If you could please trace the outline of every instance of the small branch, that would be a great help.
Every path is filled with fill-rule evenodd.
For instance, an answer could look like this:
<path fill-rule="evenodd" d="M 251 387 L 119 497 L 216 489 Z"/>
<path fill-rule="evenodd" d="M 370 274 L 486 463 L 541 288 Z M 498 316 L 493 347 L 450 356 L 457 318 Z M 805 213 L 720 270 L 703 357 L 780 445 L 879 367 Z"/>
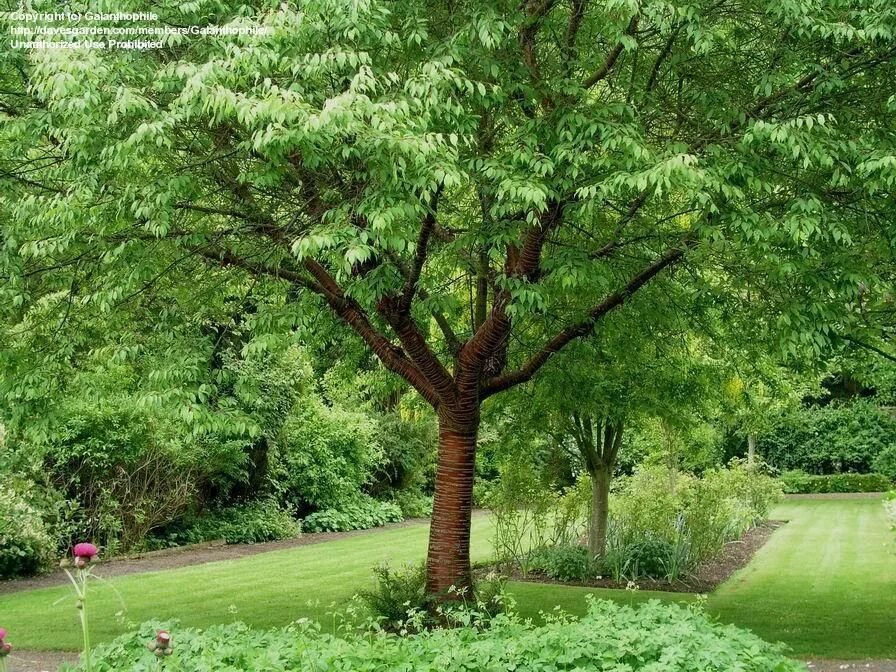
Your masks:
<path fill-rule="evenodd" d="M 449 349 L 454 356 L 456 356 L 462 345 L 447 319 L 440 311 L 433 309 L 430 312 L 443 334 Z M 403 277 L 407 278 L 410 272 L 407 266 L 397 255 L 390 251 L 386 251 L 386 255 L 396 267 Z M 417 294 L 422 301 L 426 301 L 430 298 L 428 293 L 421 286 L 417 290 Z"/>
<path fill-rule="evenodd" d="M 433 197 L 430 211 L 424 218 L 418 238 L 413 262 L 406 276 L 406 280 L 397 305 L 399 312 L 408 313 L 428 254 L 428 245 L 436 225 L 436 217 L 435 213 L 441 190 L 441 185 Z"/>
<path fill-rule="evenodd" d="M 661 67 L 670 54 L 675 41 L 681 30 L 681 24 L 671 32 L 663 48 L 654 63 L 651 70 L 645 89 L 648 93 L 652 92 L 656 85 Z"/>
<path fill-rule="evenodd" d="M 619 238 L 628 223 L 633 220 L 646 202 L 651 192 L 651 188 L 645 188 L 633 200 L 625 214 L 619 219 L 617 223 L 610 241 L 601 248 L 590 255 L 591 258 L 600 258 L 612 252 L 619 245 Z"/>
<path fill-rule="evenodd" d="M 574 340 L 590 334 L 598 321 L 609 312 L 625 303 L 629 298 L 663 270 L 679 261 L 694 241 L 686 240 L 683 246 L 670 248 L 652 263 L 636 275 L 621 289 L 608 296 L 589 311 L 588 315 L 584 320 L 566 327 L 550 340 L 534 355 L 517 370 L 509 373 L 493 377 L 484 384 L 483 398 L 507 389 L 531 379 L 552 356 Z"/>
<path fill-rule="evenodd" d="M 602 65 L 590 75 L 583 80 L 582 84 L 583 88 L 588 89 L 607 77 L 616 63 L 624 48 L 624 44 L 620 41 L 610 51 Z M 634 34 L 638 27 L 639 16 L 635 15 L 630 21 L 626 29 L 624 34 L 630 36 Z"/>
<path fill-rule="evenodd" d="M 229 209 L 198 205 L 190 203 L 182 202 L 174 206 L 178 209 L 196 212 L 206 214 L 211 214 L 240 219 L 245 221 L 262 222 L 260 221 L 268 222 L 266 218 L 258 216 L 254 216 L 248 213 Z"/>
<path fill-rule="evenodd" d="M 887 352 L 878 347 L 850 336 L 842 336 L 843 339 L 852 343 L 862 348 L 869 350 L 890 361 L 896 362 L 896 355 Z"/>
<path fill-rule="evenodd" d="M 563 49 L 566 55 L 567 62 L 571 61 L 575 58 L 576 44 L 579 30 L 588 4 L 588 0 L 571 0 L 571 12 L 564 38 Z"/>
<path fill-rule="evenodd" d="M 194 253 L 211 262 L 226 266 L 241 268 L 255 275 L 262 275 L 284 280 L 296 285 L 304 287 L 319 294 L 323 294 L 323 288 L 318 284 L 296 272 L 288 269 L 277 267 L 270 267 L 260 263 L 254 262 L 247 258 L 241 257 L 226 249 L 197 249 Z"/>
<path fill-rule="evenodd" d="M 524 8 L 528 11 L 519 32 L 519 41 L 524 63 L 529 72 L 531 82 L 536 90 L 540 90 L 543 84 L 536 52 L 536 37 L 544 18 L 556 4 L 556 0 L 543 0 L 539 3 L 535 0 L 524 3 Z M 547 93 L 542 91 L 542 104 L 549 109 L 554 105 Z"/>
<path fill-rule="evenodd" d="M 424 373 L 411 361 L 406 353 L 378 331 L 372 324 L 364 310 L 353 300 L 345 296 L 340 286 L 324 267 L 315 260 L 309 258 L 304 261 L 304 265 L 315 278 L 323 291 L 322 295 L 329 305 L 365 342 L 389 370 L 399 375 L 409 383 L 436 409 L 440 405 L 441 399 L 435 388 Z"/>

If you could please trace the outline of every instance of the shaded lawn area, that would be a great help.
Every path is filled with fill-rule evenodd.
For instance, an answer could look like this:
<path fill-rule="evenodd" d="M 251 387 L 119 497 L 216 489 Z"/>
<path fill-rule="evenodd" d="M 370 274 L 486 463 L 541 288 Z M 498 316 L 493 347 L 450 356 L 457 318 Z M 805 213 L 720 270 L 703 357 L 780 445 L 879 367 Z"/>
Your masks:
<path fill-rule="evenodd" d="M 750 628 L 766 639 L 788 643 L 796 655 L 839 658 L 896 657 L 896 536 L 888 528 L 880 501 L 871 499 L 789 501 L 777 508 L 772 516 L 792 521 L 778 530 L 748 565 L 708 598 L 707 609 L 722 620 Z M 127 608 L 122 617 L 115 614 L 123 609 L 112 588 L 96 583 L 91 601 L 91 628 L 95 641 L 107 640 L 146 619 L 177 619 L 185 625 L 202 626 L 239 619 L 259 627 L 279 626 L 301 617 L 316 618 L 331 628 L 334 605 L 342 605 L 359 590 L 372 585 L 371 567 L 384 560 L 396 564 L 421 560 L 426 548 L 427 525 L 387 530 L 323 544 L 281 550 L 245 558 L 154 573 L 118 577 L 113 582 Z M 79 626 L 69 593 L 61 587 L 0 596 L 0 619 L 22 649 L 76 649 L 79 644 Z M 557 606 L 572 613 L 583 613 L 588 593 L 624 602 L 639 602 L 653 598 L 686 602 L 697 598 L 690 595 L 514 583 L 509 587 L 522 615 L 534 617 Z M 483 561 L 491 555 L 492 523 L 487 517 L 474 518 L 472 558 Z"/>

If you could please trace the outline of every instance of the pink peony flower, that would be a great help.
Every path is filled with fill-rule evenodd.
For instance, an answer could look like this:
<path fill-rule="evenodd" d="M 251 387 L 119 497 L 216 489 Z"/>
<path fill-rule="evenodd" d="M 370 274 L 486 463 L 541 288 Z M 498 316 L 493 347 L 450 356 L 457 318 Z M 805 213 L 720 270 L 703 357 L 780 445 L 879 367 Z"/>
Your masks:
<path fill-rule="evenodd" d="M 161 646 L 165 648 L 169 646 L 171 638 L 170 634 L 166 631 L 159 631 L 157 634 L 157 643 Z"/>
<path fill-rule="evenodd" d="M 5 638 L 7 636 L 7 632 L 4 628 L 0 628 L 0 642 L 2 642 Z"/>
<path fill-rule="evenodd" d="M 79 543 L 73 547 L 73 556 L 77 558 L 84 558 L 92 560 L 98 555 L 98 550 L 96 546 L 90 543 Z"/>

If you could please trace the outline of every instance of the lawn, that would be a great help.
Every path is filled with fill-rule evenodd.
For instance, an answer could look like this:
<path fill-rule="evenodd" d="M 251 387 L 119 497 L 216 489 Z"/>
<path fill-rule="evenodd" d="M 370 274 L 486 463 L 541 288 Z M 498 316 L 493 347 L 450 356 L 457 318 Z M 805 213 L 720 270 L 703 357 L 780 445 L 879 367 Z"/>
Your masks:
<path fill-rule="evenodd" d="M 117 577 L 106 585 L 92 582 L 89 603 L 92 640 L 98 642 L 108 640 L 132 628 L 135 624 L 152 619 L 177 619 L 185 625 L 201 627 L 216 623 L 240 620 L 260 627 L 281 626 L 304 616 L 332 624 L 333 605 L 343 605 L 358 591 L 373 585 L 371 568 L 382 562 L 397 564 L 421 561 L 425 555 L 428 527 L 423 524 L 380 531 L 331 542 L 275 551 L 244 558 L 158 572 Z M 80 627 L 70 588 L 58 587 L 0 596 L 0 624 L 10 632 L 10 639 L 21 649 L 48 650 L 76 650 L 80 645 Z M 476 515 L 473 522 L 473 545 L 471 550 L 474 561 L 490 558 L 493 525 L 488 517 Z"/>
<path fill-rule="evenodd" d="M 713 594 L 708 608 L 724 620 L 748 627 L 766 639 L 786 641 L 796 653 L 841 658 L 896 658 L 896 536 L 889 528 L 881 502 L 876 499 L 814 500 L 790 501 L 775 510 L 775 516 L 793 521 L 780 529 L 747 567 Z"/>
<path fill-rule="evenodd" d="M 798 655 L 841 658 L 896 657 L 896 545 L 878 500 L 792 500 L 778 507 L 773 516 L 792 521 L 778 531 L 748 566 L 708 598 L 707 609 L 724 620 L 752 629 L 766 639 L 786 641 Z M 143 620 L 176 618 L 186 625 L 203 626 L 222 621 L 241 620 L 263 627 L 281 625 L 303 616 L 330 622 L 334 604 L 343 604 L 358 590 L 371 585 L 370 568 L 379 562 L 405 563 L 423 558 L 427 529 L 424 525 L 393 529 L 322 544 L 277 551 L 241 559 L 155 573 L 120 577 L 113 582 L 121 601 L 109 586 L 97 586 L 91 602 L 92 631 L 95 641 L 107 640 Z M 76 649 L 79 642 L 77 618 L 66 588 L 54 588 L 0 596 L 0 622 L 13 633 L 18 647 L 37 649 Z M 613 591 L 514 583 L 509 587 L 523 615 L 535 616 L 558 605 L 568 611 L 581 614 L 587 593 L 629 602 L 657 598 L 688 601 L 694 596 L 630 591 Z M 473 554 L 475 561 L 489 558 L 492 526 L 486 517 L 474 519 Z"/>
<path fill-rule="evenodd" d="M 866 658 L 896 658 L 896 535 L 890 530 L 879 499 L 852 499 L 844 500 L 790 500 L 776 508 L 772 517 L 791 521 L 778 530 L 748 565 L 708 597 L 706 609 L 723 620 L 752 630 L 767 640 L 787 642 L 795 655 L 849 659 Z M 615 599 L 644 599 L 645 593 L 629 596 L 578 588 L 527 585 L 516 590 L 521 612 L 532 614 L 559 604 L 570 613 L 583 613 L 585 595 L 592 592 Z"/>

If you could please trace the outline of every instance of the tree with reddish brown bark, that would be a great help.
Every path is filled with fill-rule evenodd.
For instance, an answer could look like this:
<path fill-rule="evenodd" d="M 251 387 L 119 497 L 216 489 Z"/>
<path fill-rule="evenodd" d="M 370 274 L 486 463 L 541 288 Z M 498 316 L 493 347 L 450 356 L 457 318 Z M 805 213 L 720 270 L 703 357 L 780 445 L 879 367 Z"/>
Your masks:
<path fill-rule="evenodd" d="M 786 349 L 819 351 L 855 318 L 849 297 L 882 292 L 889 279 L 881 276 L 892 235 L 893 134 L 884 114 L 896 80 L 893 17 L 884 0 L 835 2 L 748 0 L 697 1 L 391 3 L 312 0 L 295 9 L 276 1 L 247 17 L 245 7 L 219 2 L 215 19 L 270 27 L 270 34 L 175 39 L 157 51 L 4 51 L 0 85 L 0 135 L 2 314 L 5 340 L 1 392 L 18 403 L 20 421 L 36 418 L 42 395 L 59 386 L 58 373 L 104 347 L 133 356 L 147 332 L 171 334 L 228 314 L 228 303 L 254 296 L 256 341 L 313 320 L 308 296 L 335 316 L 433 408 L 439 423 L 438 463 L 428 556 L 427 594 L 442 599 L 450 587 L 470 588 L 470 514 L 480 410 L 487 399 L 533 380 L 560 350 L 600 329 L 602 322 L 660 275 L 690 287 L 692 292 L 762 302 Z M 207 23 L 203 8 L 162 2 L 155 9 L 166 23 Z M 182 399 L 188 414 L 211 393 L 204 389 Z M 182 371 L 164 370 L 151 379 L 161 387 Z M 88 326 L 97 318 L 107 327 L 99 334 Z"/>

